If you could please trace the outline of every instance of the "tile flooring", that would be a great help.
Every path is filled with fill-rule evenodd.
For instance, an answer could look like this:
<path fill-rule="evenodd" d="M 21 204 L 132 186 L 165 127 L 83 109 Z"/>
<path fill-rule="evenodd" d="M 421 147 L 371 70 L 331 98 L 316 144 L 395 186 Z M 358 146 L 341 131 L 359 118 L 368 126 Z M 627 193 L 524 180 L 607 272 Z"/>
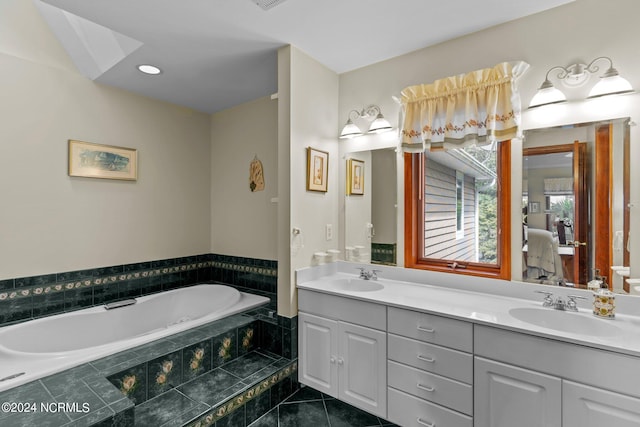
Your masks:
<path fill-rule="evenodd" d="M 391 423 L 317 391 L 308 387 L 303 387 L 291 396 L 251 424 L 247 427 L 306 427 L 310 426 L 317 427 L 396 427 Z"/>

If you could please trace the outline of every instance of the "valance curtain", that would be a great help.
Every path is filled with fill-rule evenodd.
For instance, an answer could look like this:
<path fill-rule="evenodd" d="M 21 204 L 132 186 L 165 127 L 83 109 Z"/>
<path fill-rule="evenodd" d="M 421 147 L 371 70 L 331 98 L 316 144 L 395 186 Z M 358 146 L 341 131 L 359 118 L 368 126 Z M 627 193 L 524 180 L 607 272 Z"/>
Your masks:
<path fill-rule="evenodd" d="M 474 71 L 467 74 L 445 78 L 432 83 L 407 87 L 400 93 L 404 116 L 401 138 L 402 149 L 406 152 L 421 152 L 430 148 L 458 148 L 475 143 L 480 144 L 511 139 L 520 136 L 520 98 L 515 82 L 530 66 L 526 63 L 521 61 L 512 63 L 506 62 L 490 68 Z"/>
<path fill-rule="evenodd" d="M 573 178 L 544 178 L 544 195 L 573 195 L 574 191 L 573 182 Z"/>

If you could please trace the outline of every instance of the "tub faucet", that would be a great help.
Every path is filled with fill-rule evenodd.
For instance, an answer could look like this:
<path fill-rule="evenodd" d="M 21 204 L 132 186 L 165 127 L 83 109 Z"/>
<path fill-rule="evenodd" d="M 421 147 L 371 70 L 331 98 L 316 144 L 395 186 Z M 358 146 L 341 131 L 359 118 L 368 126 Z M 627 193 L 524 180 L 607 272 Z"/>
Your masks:
<path fill-rule="evenodd" d="M 109 303 L 104 306 L 106 310 L 110 310 L 123 307 L 132 305 L 137 303 L 137 299 L 125 299 L 127 300 L 123 300 Z"/>

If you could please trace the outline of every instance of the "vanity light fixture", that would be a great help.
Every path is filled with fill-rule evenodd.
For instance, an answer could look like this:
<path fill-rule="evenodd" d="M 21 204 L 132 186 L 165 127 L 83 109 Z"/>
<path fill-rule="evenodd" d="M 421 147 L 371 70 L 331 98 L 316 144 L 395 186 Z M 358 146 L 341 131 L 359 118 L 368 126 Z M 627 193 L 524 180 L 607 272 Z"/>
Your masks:
<path fill-rule="evenodd" d="M 618 71 L 613 66 L 612 60 L 608 57 L 602 56 L 593 60 L 588 64 L 578 63 L 570 65 L 566 67 L 560 66 L 555 66 L 548 70 L 544 81 L 530 102 L 529 108 L 558 103 L 566 101 L 566 97 L 563 92 L 556 88 L 549 79 L 550 73 L 555 70 L 559 70 L 557 77 L 565 86 L 572 87 L 577 87 L 582 85 L 589 79 L 590 75 L 598 72 L 599 68 L 595 63 L 600 60 L 607 60 L 609 63 L 609 67 L 604 74 L 600 75 L 600 80 L 592 87 L 587 98 L 589 99 L 607 95 L 629 93 L 634 91 L 631 84 L 625 79 L 620 76 Z"/>
<path fill-rule="evenodd" d="M 354 110 L 350 111 L 348 119 L 340 134 L 340 138 L 353 138 L 361 136 L 364 134 L 358 126 L 354 124 L 354 120 L 362 119 L 369 120 L 373 119 L 368 129 L 367 133 L 380 133 L 388 131 L 392 129 L 391 124 L 385 119 L 377 105 L 369 105 L 360 111 Z"/>
<path fill-rule="evenodd" d="M 151 75 L 157 75 L 161 73 L 161 69 L 155 66 L 148 64 L 137 65 L 138 70 L 143 73 Z"/>

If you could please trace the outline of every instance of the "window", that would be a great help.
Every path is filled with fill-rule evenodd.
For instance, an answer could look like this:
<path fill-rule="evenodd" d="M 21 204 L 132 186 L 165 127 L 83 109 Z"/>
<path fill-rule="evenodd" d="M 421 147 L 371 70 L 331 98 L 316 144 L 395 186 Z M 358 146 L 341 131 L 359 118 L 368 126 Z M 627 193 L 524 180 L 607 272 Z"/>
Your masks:
<path fill-rule="evenodd" d="M 510 279 L 510 153 L 510 142 L 506 141 L 487 147 L 471 147 L 432 151 L 418 154 L 405 154 L 405 259 L 406 267 Z"/>

